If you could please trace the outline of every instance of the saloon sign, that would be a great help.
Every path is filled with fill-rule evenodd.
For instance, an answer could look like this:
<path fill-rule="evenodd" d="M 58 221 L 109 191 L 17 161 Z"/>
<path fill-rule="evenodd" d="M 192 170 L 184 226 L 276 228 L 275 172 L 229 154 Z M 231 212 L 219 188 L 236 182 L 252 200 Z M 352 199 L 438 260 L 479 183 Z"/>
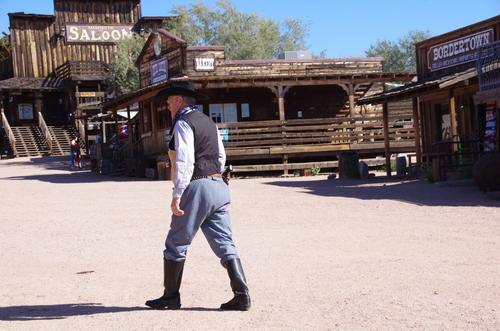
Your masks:
<path fill-rule="evenodd" d="M 76 24 L 68 23 L 65 25 L 66 33 L 66 42 L 71 43 L 115 43 L 133 34 L 132 29 L 133 25 L 110 25 L 88 24 Z"/>
<path fill-rule="evenodd" d="M 477 60 L 477 47 L 490 43 L 494 40 L 494 34 L 493 29 L 489 29 L 483 31 L 437 45 L 431 46 L 427 54 L 428 65 L 429 71 L 435 71 L 465 63 Z"/>

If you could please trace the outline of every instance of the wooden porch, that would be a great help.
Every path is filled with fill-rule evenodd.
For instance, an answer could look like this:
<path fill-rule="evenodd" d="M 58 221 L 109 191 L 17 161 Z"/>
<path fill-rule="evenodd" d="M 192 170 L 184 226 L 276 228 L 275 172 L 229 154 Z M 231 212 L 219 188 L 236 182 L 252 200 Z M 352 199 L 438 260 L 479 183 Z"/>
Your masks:
<path fill-rule="evenodd" d="M 337 168 L 338 153 L 354 151 L 359 153 L 363 158 L 370 159 L 380 156 L 385 156 L 385 150 L 386 144 L 383 123 L 380 117 L 359 117 L 355 118 L 338 118 L 260 121 L 254 122 L 218 123 L 219 131 L 223 139 L 228 163 L 234 164 L 234 172 L 269 171 L 273 170 L 280 171 L 308 169 L 315 167 L 326 168 Z M 415 134 L 412 122 L 402 122 L 400 117 L 389 117 L 387 134 L 391 153 L 413 153 L 415 149 Z M 168 130 L 156 130 L 143 135 L 141 140 L 143 153 L 148 157 L 154 157 L 167 154 Z M 385 158 L 379 158 L 378 162 L 371 160 L 366 163 L 370 165 L 385 164 Z"/>

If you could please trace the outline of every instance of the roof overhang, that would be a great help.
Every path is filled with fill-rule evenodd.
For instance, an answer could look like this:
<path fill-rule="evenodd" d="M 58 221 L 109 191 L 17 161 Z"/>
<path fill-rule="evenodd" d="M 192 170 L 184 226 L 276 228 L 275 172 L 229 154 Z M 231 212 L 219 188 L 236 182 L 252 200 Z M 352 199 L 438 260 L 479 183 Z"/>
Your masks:
<path fill-rule="evenodd" d="M 421 80 L 387 91 L 361 98 L 356 101 L 358 105 L 371 104 L 378 104 L 403 100 L 404 99 L 412 98 L 431 91 L 447 88 L 466 81 L 471 78 L 477 77 L 477 72 L 476 68 L 470 68 L 451 74 L 442 75 Z"/>
<path fill-rule="evenodd" d="M 11 78 L 4 80 L 0 81 L 0 90 L 7 91 L 21 91 L 19 92 L 27 91 L 25 92 L 34 91 L 51 91 L 64 90 L 68 89 L 67 84 L 63 80 L 56 78 L 46 77 L 48 78 Z"/>
<path fill-rule="evenodd" d="M 256 75 L 240 76 L 213 76 L 183 77 L 173 78 L 168 81 L 149 86 L 127 95 L 118 97 L 103 104 L 103 109 L 120 109 L 155 96 L 159 91 L 169 85 L 171 81 L 182 80 L 188 80 L 194 83 L 196 89 L 231 88 L 266 87 L 280 85 L 302 86 L 313 85 L 334 85 L 350 83 L 356 84 L 361 83 L 394 82 L 407 82 L 412 80 L 416 76 L 416 72 L 399 72 L 397 73 L 385 72 L 380 73 L 360 74 L 332 75 L 322 75 L 272 76 L 260 76 Z"/>

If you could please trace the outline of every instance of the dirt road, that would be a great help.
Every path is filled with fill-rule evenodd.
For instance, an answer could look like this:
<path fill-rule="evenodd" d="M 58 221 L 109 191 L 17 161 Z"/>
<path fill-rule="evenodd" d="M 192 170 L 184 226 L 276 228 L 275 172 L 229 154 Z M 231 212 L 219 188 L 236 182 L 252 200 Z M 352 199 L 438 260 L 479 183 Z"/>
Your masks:
<path fill-rule="evenodd" d="M 329 179 L 325 176 L 284 178 L 233 179 L 230 184 L 232 203 L 230 208 L 235 240 L 247 275 L 253 306 L 249 312 L 228 312 L 218 310 L 219 305 L 232 297 L 226 274 L 200 232 L 189 250 L 181 291 L 183 309 L 176 311 L 154 311 L 143 305 L 146 300 L 158 297 L 162 292 L 162 249 L 169 222 L 171 182 L 144 179 L 102 176 L 88 171 L 69 170 L 69 156 L 0 160 L 0 330 L 461 330 L 500 330 L 500 202 L 491 200 L 474 186 L 441 187 L 418 180 L 404 181 L 378 178 L 366 180 Z"/>

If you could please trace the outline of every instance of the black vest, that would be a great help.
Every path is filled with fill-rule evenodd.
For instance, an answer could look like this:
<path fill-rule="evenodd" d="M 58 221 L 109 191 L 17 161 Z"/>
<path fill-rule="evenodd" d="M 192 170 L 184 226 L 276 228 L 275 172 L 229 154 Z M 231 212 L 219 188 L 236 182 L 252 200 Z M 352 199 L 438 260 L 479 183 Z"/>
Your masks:
<path fill-rule="evenodd" d="M 207 116 L 201 112 L 196 110 L 194 110 L 181 117 L 192 129 L 194 136 L 194 140 L 195 162 L 192 177 L 206 176 L 221 172 L 221 165 L 218 159 L 219 155 L 218 140 L 219 138 L 218 131 L 213 121 Z M 169 145 L 170 149 L 174 150 L 174 136 Z"/>

